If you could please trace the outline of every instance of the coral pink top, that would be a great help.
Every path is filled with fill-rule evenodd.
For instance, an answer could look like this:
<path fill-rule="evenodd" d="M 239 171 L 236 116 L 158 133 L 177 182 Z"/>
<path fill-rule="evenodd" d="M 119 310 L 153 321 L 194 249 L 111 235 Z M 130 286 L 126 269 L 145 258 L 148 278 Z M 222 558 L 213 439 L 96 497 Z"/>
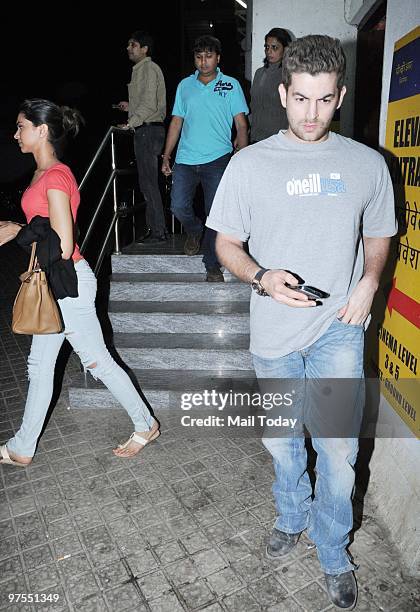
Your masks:
<path fill-rule="evenodd" d="M 31 185 L 27 188 L 23 194 L 21 203 L 23 211 L 29 223 L 34 216 L 39 215 L 43 217 L 49 217 L 47 191 L 50 189 L 56 189 L 64 192 L 69 196 L 73 220 L 75 221 L 80 201 L 80 196 L 76 180 L 70 168 L 66 165 L 59 162 L 49 168 Z M 77 244 L 76 243 L 72 257 L 73 261 L 76 262 L 83 258 L 81 255 Z"/>

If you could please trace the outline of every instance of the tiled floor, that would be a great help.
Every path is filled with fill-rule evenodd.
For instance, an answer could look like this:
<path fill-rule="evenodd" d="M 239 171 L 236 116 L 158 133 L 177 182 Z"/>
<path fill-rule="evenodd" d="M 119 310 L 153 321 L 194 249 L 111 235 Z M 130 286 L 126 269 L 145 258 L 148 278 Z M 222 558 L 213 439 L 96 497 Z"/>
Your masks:
<path fill-rule="evenodd" d="M 0 609 L 31 610 L 113 611 L 133 610 L 155 612 L 186 610 L 227 611 L 312 612 L 330 609 L 315 551 L 307 548 L 308 541 L 304 536 L 290 557 L 280 562 L 269 562 L 264 555 L 264 542 L 275 516 L 271 492 L 272 472 L 271 459 L 258 441 L 246 438 L 232 439 L 226 437 L 186 440 L 168 417 L 162 417 L 162 437 L 133 460 L 120 460 L 111 453 L 112 446 L 131 432 L 128 418 L 120 411 L 68 411 L 65 390 L 71 376 L 79 372 L 78 359 L 70 357 L 61 396 L 42 437 L 35 460 L 27 470 L 0 465 Z M 415 582 L 403 578 L 399 558 L 387 538 L 386 531 L 370 513 L 368 503 L 365 499 L 364 518 L 351 550 L 360 566 L 358 573 L 360 594 L 357 612 L 393 611 L 404 612 L 420 610 Z M 12 245 L 0 249 L 0 286 L 3 293 L 0 310 L 0 441 L 4 441 L 19 426 L 27 386 L 25 360 L 29 345 L 28 337 L 13 335 L 10 330 L 10 309 L 17 286 L 17 274 L 25 268 L 25 257 Z M 10 594 L 29 594 L 45 603 L 9 603 Z"/>

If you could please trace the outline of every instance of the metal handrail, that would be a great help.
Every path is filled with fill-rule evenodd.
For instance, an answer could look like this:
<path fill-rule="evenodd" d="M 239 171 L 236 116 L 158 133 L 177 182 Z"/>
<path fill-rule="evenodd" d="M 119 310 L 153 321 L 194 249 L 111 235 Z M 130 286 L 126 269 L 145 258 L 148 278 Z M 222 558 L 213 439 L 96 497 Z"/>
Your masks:
<path fill-rule="evenodd" d="M 115 224 L 121 216 L 127 216 L 134 213 L 143 203 L 144 202 L 125 208 L 123 211 L 119 209 L 115 211 L 109 227 L 95 266 L 94 271 L 95 276 L 98 274 L 104 258 L 108 241 L 114 228 Z"/>
<path fill-rule="evenodd" d="M 108 130 L 97 150 L 79 186 L 79 191 L 81 191 L 83 187 L 93 168 L 105 147 L 110 136 L 116 128 L 112 125 Z"/>
<path fill-rule="evenodd" d="M 80 247 L 80 251 L 82 254 L 85 250 L 89 239 L 93 229 L 95 223 L 104 202 L 110 186 L 115 177 L 116 173 L 115 169 L 113 169 L 110 175 L 97 207 L 90 223 L 83 241 Z"/>
<path fill-rule="evenodd" d="M 121 170 L 116 167 L 115 147 L 114 136 L 115 133 L 131 133 L 130 131 L 111 126 L 106 133 L 99 146 L 79 186 L 79 192 L 83 188 L 98 160 L 110 140 L 111 148 L 111 163 L 112 169 L 93 216 L 91 220 L 80 248 L 82 254 L 86 251 L 87 245 L 91 237 L 94 226 L 104 203 L 111 185 L 113 185 L 113 205 L 114 213 L 99 255 L 95 268 L 95 275 L 99 271 L 105 252 L 106 247 L 113 229 L 115 232 L 115 243 L 114 254 L 120 254 L 119 224 L 118 222 L 120 214 L 118 207 L 116 182 L 116 178 Z"/>

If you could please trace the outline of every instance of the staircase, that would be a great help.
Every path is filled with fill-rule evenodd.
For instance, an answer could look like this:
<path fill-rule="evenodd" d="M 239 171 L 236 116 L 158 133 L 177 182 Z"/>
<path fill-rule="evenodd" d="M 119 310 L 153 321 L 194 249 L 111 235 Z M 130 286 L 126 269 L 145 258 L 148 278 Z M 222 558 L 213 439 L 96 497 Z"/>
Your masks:
<path fill-rule="evenodd" d="M 206 283 L 201 256 L 189 257 L 182 254 L 182 237 L 174 236 L 170 244 L 161 246 L 134 245 L 125 250 L 125 254 L 113 257 L 109 309 L 109 317 L 114 333 L 114 345 L 120 358 L 134 374 L 144 395 L 156 413 L 174 406 L 174 394 L 194 390 L 231 388 L 236 379 L 255 379 L 248 348 L 249 338 L 249 287 L 225 271 L 225 283 Z M 70 408 L 116 408 L 120 406 L 104 386 L 89 375 L 76 377 L 69 391 Z"/>

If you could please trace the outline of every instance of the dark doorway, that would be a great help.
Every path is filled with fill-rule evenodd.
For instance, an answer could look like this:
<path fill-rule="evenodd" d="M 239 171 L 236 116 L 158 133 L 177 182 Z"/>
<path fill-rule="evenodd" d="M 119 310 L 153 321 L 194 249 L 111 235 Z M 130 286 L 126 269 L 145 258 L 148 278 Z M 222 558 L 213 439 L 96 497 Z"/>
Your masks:
<path fill-rule="evenodd" d="M 354 130 L 354 138 L 360 142 L 376 149 L 378 148 L 380 107 L 381 103 L 382 73 L 386 19 L 386 0 L 382 0 L 374 5 L 371 11 L 359 26 L 357 44 L 356 84 Z"/>

